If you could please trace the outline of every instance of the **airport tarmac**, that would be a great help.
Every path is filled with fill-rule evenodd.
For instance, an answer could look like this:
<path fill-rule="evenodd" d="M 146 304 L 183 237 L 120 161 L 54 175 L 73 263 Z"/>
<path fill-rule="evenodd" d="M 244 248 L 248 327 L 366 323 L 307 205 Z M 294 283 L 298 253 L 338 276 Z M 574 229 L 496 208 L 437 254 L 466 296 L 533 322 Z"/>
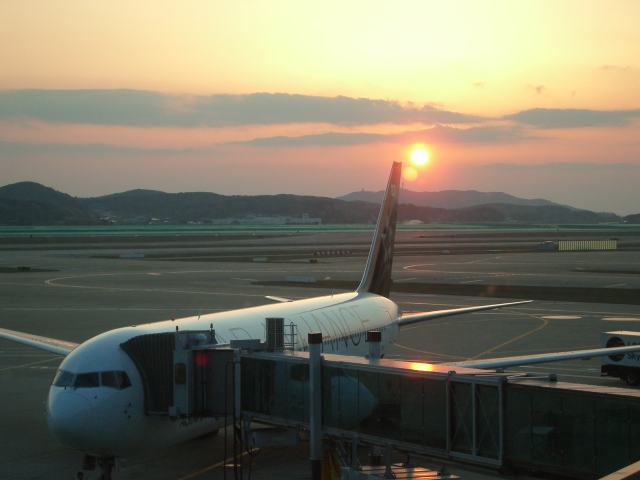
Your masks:
<path fill-rule="evenodd" d="M 263 285 L 258 282 L 280 281 L 290 276 L 359 281 L 365 262 L 363 255 L 321 257 L 316 264 L 298 260 L 258 262 L 193 258 L 189 242 L 163 250 L 165 258 L 149 258 L 150 253 L 159 253 L 158 246 L 135 248 L 147 256 L 143 259 L 119 259 L 119 253 L 132 250 L 129 245 L 108 244 L 91 247 L 0 249 L 0 270 L 29 265 L 31 272 L 0 273 L 0 327 L 77 342 L 117 327 L 266 304 L 265 294 L 297 299 L 329 294 L 325 288 Z M 539 301 L 502 310 L 446 318 L 404 328 L 387 357 L 443 362 L 474 358 L 487 358 L 599 347 L 600 332 L 611 330 L 640 330 L 640 305 L 562 301 Z M 429 294 L 428 284 L 464 285 L 468 284 L 578 287 L 640 290 L 640 251 L 633 248 L 608 252 L 522 252 L 506 246 L 514 241 L 493 239 L 483 252 L 448 254 L 415 254 L 404 244 L 394 260 L 394 282 L 424 284 L 424 293 L 392 293 L 392 298 L 405 311 L 422 311 L 512 301 L 507 299 Z M 81 464 L 82 454 L 58 443 L 47 431 L 44 403 L 60 357 L 0 339 L 0 406 L 3 422 L 0 438 L 0 478 L 25 479 L 73 479 Z M 167 448 L 142 457 L 127 459 L 127 467 L 117 474 L 118 479 L 149 478 L 157 479 L 224 478 L 225 468 L 217 465 L 230 455 L 229 445 L 225 456 L 224 433 Z M 278 451 L 264 451 L 252 461 L 252 478 L 309 478 L 307 443 L 299 447 Z M 600 377 L 598 358 L 514 369 L 545 374 L 555 372 L 562 381 L 628 388 L 617 379 Z M 306 252 L 367 244 L 363 242 L 348 243 L 345 234 L 320 238 L 270 239 L 263 250 L 289 252 L 299 248 Z M 196 245 L 197 250 L 215 256 L 221 247 L 230 249 L 224 255 L 260 255 L 260 239 L 244 244 Z M 453 467 L 449 470 L 467 479 L 503 478 L 498 475 Z M 438 468 L 440 461 L 426 462 L 429 467 Z M 226 468 L 226 478 L 234 478 L 232 469 Z M 179 253 L 167 262 L 166 252 Z M 84 478 L 97 478 L 97 471 Z"/>

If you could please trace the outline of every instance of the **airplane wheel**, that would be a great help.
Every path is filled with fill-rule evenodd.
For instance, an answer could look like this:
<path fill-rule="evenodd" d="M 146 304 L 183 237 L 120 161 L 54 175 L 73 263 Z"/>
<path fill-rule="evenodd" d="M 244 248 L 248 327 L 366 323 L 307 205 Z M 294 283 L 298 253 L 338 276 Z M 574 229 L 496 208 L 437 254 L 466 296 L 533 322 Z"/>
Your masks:
<path fill-rule="evenodd" d="M 637 386 L 640 382 L 640 377 L 635 373 L 627 373 L 625 377 L 626 383 L 629 385 L 633 386 Z"/>

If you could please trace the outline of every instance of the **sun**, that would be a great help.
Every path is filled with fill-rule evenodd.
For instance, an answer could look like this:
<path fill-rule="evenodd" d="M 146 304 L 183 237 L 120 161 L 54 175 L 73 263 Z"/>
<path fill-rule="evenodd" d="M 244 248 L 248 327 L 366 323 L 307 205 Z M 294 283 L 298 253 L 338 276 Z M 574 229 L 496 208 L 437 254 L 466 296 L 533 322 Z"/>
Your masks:
<path fill-rule="evenodd" d="M 427 151 L 421 148 L 418 148 L 412 152 L 411 157 L 412 162 L 416 165 L 423 165 L 427 163 L 429 158 L 429 155 Z"/>

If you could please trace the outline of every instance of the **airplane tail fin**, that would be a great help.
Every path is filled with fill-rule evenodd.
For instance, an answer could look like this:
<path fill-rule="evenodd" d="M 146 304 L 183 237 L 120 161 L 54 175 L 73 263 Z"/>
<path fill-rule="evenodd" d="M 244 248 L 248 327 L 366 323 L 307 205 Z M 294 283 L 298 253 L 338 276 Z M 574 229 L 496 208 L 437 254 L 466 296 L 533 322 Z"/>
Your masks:
<path fill-rule="evenodd" d="M 362 280 L 357 290 L 358 293 L 368 292 L 383 296 L 388 298 L 390 290 L 393 254 L 396 225 L 397 209 L 399 195 L 402 166 L 402 162 L 394 162 L 391 171 L 385 195 L 381 207 L 373 240 Z"/>

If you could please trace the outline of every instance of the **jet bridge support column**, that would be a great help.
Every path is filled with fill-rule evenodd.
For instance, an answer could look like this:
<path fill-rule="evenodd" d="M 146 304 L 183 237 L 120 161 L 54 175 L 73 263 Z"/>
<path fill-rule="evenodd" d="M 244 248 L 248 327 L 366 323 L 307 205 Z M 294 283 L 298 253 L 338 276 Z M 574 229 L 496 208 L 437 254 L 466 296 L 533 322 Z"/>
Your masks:
<path fill-rule="evenodd" d="M 312 480 L 320 480 L 322 471 L 322 435 L 321 412 L 321 363 L 322 333 L 308 333 L 309 357 L 309 374 L 310 396 L 310 448 L 311 476 Z"/>

